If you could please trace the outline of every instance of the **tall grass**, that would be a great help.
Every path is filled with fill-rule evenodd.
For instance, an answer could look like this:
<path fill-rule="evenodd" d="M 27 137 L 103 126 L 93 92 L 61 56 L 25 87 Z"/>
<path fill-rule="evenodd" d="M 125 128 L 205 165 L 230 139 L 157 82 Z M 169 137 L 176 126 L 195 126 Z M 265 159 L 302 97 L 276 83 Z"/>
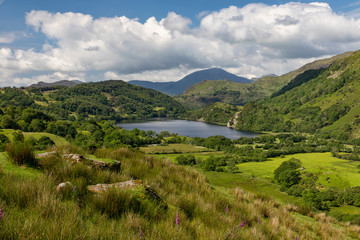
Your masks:
<path fill-rule="evenodd" d="M 360 228 L 339 224 L 333 219 L 318 215 L 312 218 L 298 214 L 295 207 L 282 205 L 267 197 L 254 195 L 237 188 L 224 195 L 209 186 L 205 177 L 190 168 L 173 165 L 169 166 L 167 161 L 157 159 L 127 150 L 120 150 L 125 153 L 121 158 L 123 168 L 121 173 L 114 173 L 68 164 L 55 155 L 52 160 L 48 160 L 48 165 L 40 163 L 44 172 L 43 176 L 28 180 L 7 174 L 0 175 L 0 205 L 4 213 L 0 223 L 0 239 L 139 239 L 140 229 L 144 239 L 223 239 L 294 239 L 298 237 L 302 239 L 356 239 L 360 237 Z M 97 195 L 88 192 L 86 186 L 90 183 L 98 181 L 113 182 L 127 180 L 137 177 L 160 195 L 161 200 L 157 200 L 146 194 L 143 186 L 129 190 L 111 190 L 105 194 Z M 68 193 L 58 193 L 55 188 L 59 182 L 68 180 L 77 187 L 75 195 L 70 188 Z M 103 149 L 102 153 L 109 151 L 107 157 L 117 155 L 116 151 Z M 179 215 L 179 225 L 176 224 L 177 211 Z"/>
<path fill-rule="evenodd" d="M 23 165 L 36 166 L 37 164 L 33 150 L 29 146 L 22 142 L 12 142 L 7 144 L 5 150 L 9 159 L 14 163 L 18 165 Z"/>

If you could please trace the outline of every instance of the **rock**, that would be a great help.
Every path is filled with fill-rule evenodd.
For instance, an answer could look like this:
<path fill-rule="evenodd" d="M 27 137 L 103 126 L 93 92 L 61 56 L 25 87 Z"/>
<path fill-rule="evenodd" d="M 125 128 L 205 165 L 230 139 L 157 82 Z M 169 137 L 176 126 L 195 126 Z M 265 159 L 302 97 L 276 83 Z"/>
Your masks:
<path fill-rule="evenodd" d="M 121 182 L 110 184 L 104 184 L 90 185 L 87 187 L 89 191 L 94 193 L 101 197 L 103 193 L 105 193 L 111 189 L 115 188 L 116 189 L 122 189 L 128 191 L 133 191 L 133 193 L 142 199 L 145 198 L 153 200 L 165 208 L 167 208 L 166 204 L 154 190 L 148 185 L 144 185 L 142 181 L 140 180 L 128 180 L 130 181 Z"/>
<path fill-rule="evenodd" d="M 111 188 L 122 189 L 131 189 L 137 186 L 143 186 L 143 184 L 141 180 L 130 180 L 130 181 L 114 183 L 112 184 L 104 184 L 90 185 L 88 186 L 88 190 L 95 193 L 102 193 L 107 191 Z"/>
<path fill-rule="evenodd" d="M 65 160 L 71 163 L 78 163 L 83 162 L 87 159 L 85 157 L 79 154 L 75 154 L 69 153 L 71 154 L 64 154 L 63 156 L 64 160 Z"/>
<path fill-rule="evenodd" d="M 52 152 L 47 152 L 38 154 L 34 157 L 38 158 L 44 158 L 52 156 L 56 154 L 56 151 L 50 151 Z"/>
<path fill-rule="evenodd" d="M 81 163 L 97 168 L 95 169 L 99 169 L 103 170 L 107 169 L 118 172 L 121 170 L 121 162 L 119 161 L 115 161 L 112 163 L 108 163 L 103 161 L 93 160 L 85 157 L 79 154 L 64 154 L 63 156 L 64 160 L 65 160 L 73 164 L 77 163 Z"/>
<path fill-rule="evenodd" d="M 63 191 L 67 188 L 73 188 L 73 186 L 71 182 L 62 182 L 64 183 L 60 183 L 56 188 L 56 191 L 59 192 Z"/>

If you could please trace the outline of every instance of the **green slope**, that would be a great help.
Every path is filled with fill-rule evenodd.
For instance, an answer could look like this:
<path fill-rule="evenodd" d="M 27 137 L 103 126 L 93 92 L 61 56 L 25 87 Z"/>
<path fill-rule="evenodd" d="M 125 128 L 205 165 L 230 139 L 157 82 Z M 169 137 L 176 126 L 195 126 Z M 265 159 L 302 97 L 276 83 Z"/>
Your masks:
<path fill-rule="evenodd" d="M 144 118 L 172 116 L 176 115 L 184 111 L 182 106 L 172 98 L 164 94 L 157 91 L 136 86 L 120 81 L 109 81 L 82 84 L 70 87 L 59 86 L 45 87 L 35 87 L 16 89 L 18 88 L 2 88 L 0 94 L 0 107 L 11 106 L 17 106 L 30 107 L 41 110 L 51 115 L 57 119 L 66 119 L 70 120 L 79 119 L 84 119 L 94 117 L 101 119 L 122 120 L 120 119 L 135 118 L 140 119 Z"/>
<path fill-rule="evenodd" d="M 190 87 L 181 95 L 176 97 L 177 100 L 187 106 L 198 108 L 205 107 L 215 102 L 221 102 L 236 105 L 243 105 L 250 101 L 255 101 L 263 99 L 277 92 L 294 79 L 298 77 L 302 79 L 307 76 L 299 76 L 310 70 L 316 70 L 326 68 L 335 61 L 341 59 L 351 56 L 354 52 L 347 52 L 327 59 L 319 60 L 309 63 L 298 69 L 278 77 L 274 76 L 266 76 L 251 83 L 236 83 L 228 80 L 206 81 L 196 84 Z"/>
<path fill-rule="evenodd" d="M 254 104 L 247 104 L 243 109 L 239 116 L 237 128 L 240 129 L 263 131 L 288 131 L 307 132 L 311 133 L 322 130 L 323 133 L 329 134 L 334 137 L 345 140 L 351 137 L 355 138 L 359 136 L 360 124 L 360 81 L 360 52 L 358 51 L 344 58 L 341 58 L 337 60 L 328 67 L 315 74 L 313 78 L 296 78 L 293 80 L 278 93 L 269 98 Z"/>

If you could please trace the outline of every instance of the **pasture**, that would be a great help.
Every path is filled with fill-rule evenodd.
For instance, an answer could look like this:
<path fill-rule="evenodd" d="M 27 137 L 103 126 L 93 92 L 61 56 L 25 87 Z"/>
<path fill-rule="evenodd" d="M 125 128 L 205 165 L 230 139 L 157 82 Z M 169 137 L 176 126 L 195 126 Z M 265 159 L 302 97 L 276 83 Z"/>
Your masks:
<path fill-rule="evenodd" d="M 359 170 L 357 167 L 360 163 L 358 162 L 340 159 L 331 156 L 331 153 L 309 153 L 289 155 L 283 157 L 273 158 L 268 161 L 262 162 L 251 162 L 238 164 L 240 171 L 248 175 L 269 180 L 273 180 L 273 173 L 276 168 L 280 166 L 281 163 L 292 158 L 296 158 L 301 161 L 305 171 L 310 172 L 317 176 L 318 176 L 317 185 L 326 187 L 337 187 L 342 188 L 350 186 L 352 187 L 356 186 L 360 186 L 360 175 Z"/>

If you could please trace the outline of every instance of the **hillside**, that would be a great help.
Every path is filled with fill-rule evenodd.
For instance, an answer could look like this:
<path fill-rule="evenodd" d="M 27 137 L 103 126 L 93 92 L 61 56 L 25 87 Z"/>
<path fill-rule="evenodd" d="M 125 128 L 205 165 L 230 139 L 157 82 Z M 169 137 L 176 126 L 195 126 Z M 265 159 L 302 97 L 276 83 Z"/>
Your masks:
<path fill-rule="evenodd" d="M 220 68 L 212 68 L 208 69 L 194 72 L 186 76 L 180 80 L 176 82 L 167 82 L 159 83 L 161 82 L 138 81 L 129 81 L 129 83 L 152 89 L 157 90 L 166 94 L 171 95 L 175 95 L 182 94 L 184 90 L 193 85 L 201 82 L 205 80 L 222 80 L 226 79 L 233 82 L 242 83 L 248 83 L 252 81 L 242 77 L 237 76 L 226 71 Z"/>
<path fill-rule="evenodd" d="M 51 87 L 60 86 L 71 87 L 80 84 L 84 83 L 83 82 L 76 80 L 71 80 L 73 81 L 67 80 L 63 80 L 55 82 L 51 83 L 48 83 L 41 81 L 36 84 L 33 84 L 28 87 L 37 87 L 42 88 Z"/>
<path fill-rule="evenodd" d="M 117 120 L 133 118 L 140 119 L 152 117 L 157 117 L 174 116 L 184 111 L 182 106 L 170 97 L 157 91 L 129 84 L 122 81 L 109 81 L 79 84 L 71 87 L 58 86 L 48 87 L 33 87 L 17 89 L 18 88 L 2 88 L 0 95 L 0 107 L 11 106 L 16 106 L 31 107 L 45 112 L 58 119 L 67 119 L 71 120 L 95 117 L 98 119 L 106 119 Z"/>
<path fill-rule="evenodd" d="M 307 72 L 307 78 L 296 78 L 271 97 L 257 103 L 253 103 L 245 105 L 239 117 L 239 121 L 236 127 L 242 129 L 260 131 L 292 131 L 313 133 L 320 130 L 324 134 L 329 134 L 333 137 L 345 140 L 349 138 L 356 138 L 360 137 L 360 128 L 359 124 L 360 108 L 360 52 L 358 51 L 345 58 L 337 60 L 328 67 L 318 71 Z"/>
<path fill-rule="evenodd" d="M 319 60 L 313 62 L 305 65 L 297 70 L 288 73 L 281 76 L 273 76 L 271 75 L 263 77 L 251 83 L 243 84 L 239 84 L 227 81 L 204 81 L 186 89 L 182 95 L 176 97 L 177 100 L 187 106 L 198 108 L 205 107 L 214 102 L 221 102 L 236 105 L 243 105 L 250 101 L 255 101 L 263 99 L 275 93 L 281 89 L 292 80 L 296 78 L 302 79 L 308 77 L 309 73 L 304 73 L 306 72 L 325 68 L 335 61 L 350 56 L 353 52 L 348 52 L 327 59 Z"/>
<path fill-rule="evenodd" d="M 82 162 L 70 164 L 65 157 L 70 148 L 55 148 L 53 155 L 39 160 L 40 168 L 23 167 L 12 164 L 1 152 L 0 165 L 5 169 L 0 174 L 0 203 L 1 210 L 0 229 L 0 239 L 146 239 L 306 239 L 357 239 L 360 230 L 355 226 L 348 226 L 322 214 L 316 214 L 313 218 L 299 214 L 300 209 L 294 206 L 281 204 L 267 197 L 255 195 L 237 188 L 224 189 L 224 194 L 210 186 L 205 176 L 191 169 L 173 164 L 169 165 L 167 161 L 148 156 L 125 149 L 102 151 L 106 154 L 108 162 L 121 161 L 121 174 L 114 171 L 106 171 L 90 167 Z M 59 188 L 60 182 L 66 182 L 65 187 Z M 102 183 L 101 188 L 97 183 Z M 110 190 L 105 190 L 108 185 Z"/>

